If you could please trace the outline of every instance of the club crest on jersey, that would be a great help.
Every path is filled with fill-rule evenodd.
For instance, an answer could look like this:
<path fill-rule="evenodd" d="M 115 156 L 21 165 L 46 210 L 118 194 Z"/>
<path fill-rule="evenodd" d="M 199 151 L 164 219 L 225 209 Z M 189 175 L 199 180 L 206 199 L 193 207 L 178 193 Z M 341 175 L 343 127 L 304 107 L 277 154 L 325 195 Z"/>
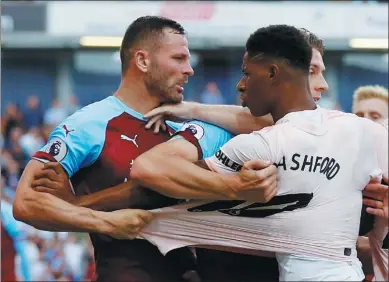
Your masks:
<path fill-rule="evenodd" d="M 190 130 L 193 135 L 199 140 L 200 139 L 204 136 L 204 128 L 201 126 L 197 124 L 191 123 L 187 123 L 189 124 L 185 124 L 181 129 L 181 131 L 183 131 Z"/>
<path fill-rule="evenodd" d="M 58 162 L 62 161 L 65 157 L 68 151 L 66 143 L 61 139 L 59 138 L 53 138 L 45 147 L 44 151 L 54 157 Z"/>

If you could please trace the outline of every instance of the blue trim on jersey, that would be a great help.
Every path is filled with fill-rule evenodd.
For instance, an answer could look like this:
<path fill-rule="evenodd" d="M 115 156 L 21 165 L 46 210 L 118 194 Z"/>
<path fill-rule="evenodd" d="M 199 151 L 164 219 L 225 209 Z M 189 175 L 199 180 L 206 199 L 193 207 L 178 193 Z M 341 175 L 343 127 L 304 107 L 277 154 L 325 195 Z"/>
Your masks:
<path fill-rule="evenodd" d="M 89 105 L 76 112 L 54 129 L 49 138 L 48 143 L 41 151 L 47 152 L 56 140 L 61 143 L 59 150 L 64 150 L 54 158 L 63 166 L 70 178 L 82 168 L 90 166 L 97 160 L 101 153 L 105 143 L 106 129 L 109 121 L 125 112 L 133 116 L 138 119 L 145 121 L 142 114 L 135 111 L 128 107 L 117 98 L 113 96 L 111 96 L 98 102 Z M 67 133 L 63 126 L 66 126 L 67 130 L 72 132 Z"/>
<path fill-rule="evenodd" d="M 184 123 L 173 122 L 171 121 L 166 121 L 166 124 L 172 128 L 175 132 L 180 130 L 182 127 Z"/>
<path fill-rule="evenodd" d="M 120 100 L 116 97 L 114 96 L 110 96 L 110 97 L 106 99 L 112 99 L 113 101 L 113 102 L 117 103 L 117 105 L 124 111 L 122 112 L 126 112 L 131 115 L 138 119 L 143 121 L 147 121 L 148 120 L 144 118 L 142 114 L 130 108 L 126 105 Z"/>
<path fill-rule="evenodd" d="M 203 157 L 204 159 L 212 156 L 225 144 L 235 136 L 228 131 L 222 128 L 212 124 L 197 120 L 193 120 L 184 123 L 182 127 L 184 129 L 191 124 L 194 125 L 200 126 L 199 131 L 203 131 L 198 133 L 200 135 L 194 137 L 197 138 L 203 153 Z"/>

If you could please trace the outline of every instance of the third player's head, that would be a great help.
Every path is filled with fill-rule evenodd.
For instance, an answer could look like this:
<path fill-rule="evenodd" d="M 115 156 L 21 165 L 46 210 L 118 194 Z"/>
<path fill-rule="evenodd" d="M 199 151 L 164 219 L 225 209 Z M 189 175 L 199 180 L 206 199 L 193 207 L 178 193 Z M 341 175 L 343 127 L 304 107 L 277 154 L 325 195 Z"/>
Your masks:
<path fill-rule="evenodd" d="M 272 113 L 281 103 L 285 103 L 286 100 L 295 99 L 306 95 L 310 96 L 308 76 L 312 54 L 312 50 L 300 30 L 294 27 L 285 25 L 273 25 L 267 27 L 261 28 L 254 32 L 249 38 L 246 43 L 246 52 L 243 59 L 243 71 L 244 75 L 239 82 L 237 87 L 242 96 L 243 104 L 248 106 L 251 112 L 255 117 Z"/>
<path fill-rule="evenodd" d="M 303 33 L 306 40 L 312 49 L 312 57 L 310 66 L 309 77 L 310 88 L 312 96 L 316 104 L 321 98 L 322 93 L 328 90 L 328 85 L 322 73 L 325 71 L 325 66 L 323 61 L 324 49 L 324 44 L 323 40 L 318 37 L 313 33 L 303 28 L 299 30 Z"/>
<path fill-rule="evenodd" d="M 147 16 L 136 19 L 128 28 L 122 42 L 120 54 L 122 65 L 122 76 L 130 75 L 135 76 L 144 83 L 146 89 L 150 95 L 159 97 L 162 102 L 180 102 L 183 98 L 183 86 L 187 81 L 189 76 L 193 75 L 193 70 L 189 62 L 190 55 L 185 30 L 180 24 L 172 20 L 166 18 L 153 16 Z"/>

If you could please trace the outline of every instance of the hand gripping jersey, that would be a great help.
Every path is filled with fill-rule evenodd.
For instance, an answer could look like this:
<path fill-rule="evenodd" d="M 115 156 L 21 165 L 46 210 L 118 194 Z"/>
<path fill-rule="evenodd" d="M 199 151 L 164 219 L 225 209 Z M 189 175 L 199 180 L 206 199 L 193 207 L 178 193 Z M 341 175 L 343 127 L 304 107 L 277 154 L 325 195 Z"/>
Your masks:
<path fill-rule="evenodd" d="M 179 134 L 187 134 L 195 129 L 220 131 L 220 135 L 230 139 L 228 134 L 215 126 L 201 122 L 189 123 L 184 125 L 175 123 L 168 123 L 169 132 L 161 132 L 155 135 L 152 130 L 145 130 L 146 121 L 141 114 L 129 108 L 113 96 L 87 106 L 66 119 L 63 123 L 56 127 L 50 136 L 47 144 L 32 157 L 44 162 L 53 161 L 60 162 L 71 180 L 75 195 L 84 195 L 92 193 L 121 184 L 129 179 L 131 167 L 135 158 L 152 147 L 168 140 L 175 131 L 183 127 Z M 108 236 L 97 234 L 90 234 L 95 250 L 95 256 L 98 272 L 101 265 L 106 265 L 102 257 L 120 256 L 125 257 L 133 257 L 126 260 L 147 261 L 151 264 L 159 265 L 160 261 L 153 261 L 152 257 L 159 253 L 146 246 L 140 247 L 135 245 L 137 240 L 116 240 Z M 176 204 L 178 200 L 169 198 L 148 189 L 139 188 L 136 192 L 128 207 L 135 208 L 151 209 Z M 210 156 L 215 153 L 216 147 L 207 147 L 200 139 L 200 145 L 205 156 Z M 121 270 L 117 270 L 109 263 L 109 268 L 118 275 Z M 123 267 L 129 269 L 124 262 L 119 262 Z M 106 275 L 113 281 L 112 272 Z M 124 279 L 128 282 L 128 277 L 121 277 Z"/>
<path fill-rule="evenodd" d="M 373 264 L 374 272 L 374 277 L 373 281 L 388 281 L 388 267 L 389 245 L 388 224 L 388 220 L 380 217 L 376 217 L 374 221 L 373 230 L 368 234 L 372 255 Z M 382 124 L 388 132 L 388 118 Z M 389 183 L 384 183 L 388 185 Z"/>
<path fill-rule="evenodd" d="M 237 173 L 245 161 L 258 158 L 271 161 L 278 166 L 278 195 L 266 204 L 238 201 L 197 202 L 156 210 L 158 218 L 143 230 L 142 237 L 157 245 L 162 252 L 186 245 L 211 245 L 269 251 L 281 254 L 294 254 L 338 261 L 352 261 L 356 259 L 355 245 L 358 232 L 362 201 L 362 190 L 372 177 L 380 177 L 382 173 L 387 173 L 388 139 L 387 132 L 382 126 L 349 114 L 321 109 L 291 113 L 278 121 L 276 125 L 251 134 L 237 136 L 227 143 L 207 162 L 210 168 L 221 173 Z"/>

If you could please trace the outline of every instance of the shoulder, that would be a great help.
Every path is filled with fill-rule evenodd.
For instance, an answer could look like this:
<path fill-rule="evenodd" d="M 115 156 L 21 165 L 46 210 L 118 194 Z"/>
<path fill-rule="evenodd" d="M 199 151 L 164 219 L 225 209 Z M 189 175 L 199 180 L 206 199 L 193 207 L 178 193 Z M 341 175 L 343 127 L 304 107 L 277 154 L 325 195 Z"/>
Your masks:
<path fill-rule="evenodd" d="M 88 105 L 82 108 L 64 120 L 55 130 L 59 130 L 63 131 L 66 135 L 72 133 L 72 135 L 92 135 L 100 131 L 105 131 L 107 125 L 109 121 L 123 113 L 123 109 L 116 103 L 112 96 L 111 96 L 102 100 Z"/>

